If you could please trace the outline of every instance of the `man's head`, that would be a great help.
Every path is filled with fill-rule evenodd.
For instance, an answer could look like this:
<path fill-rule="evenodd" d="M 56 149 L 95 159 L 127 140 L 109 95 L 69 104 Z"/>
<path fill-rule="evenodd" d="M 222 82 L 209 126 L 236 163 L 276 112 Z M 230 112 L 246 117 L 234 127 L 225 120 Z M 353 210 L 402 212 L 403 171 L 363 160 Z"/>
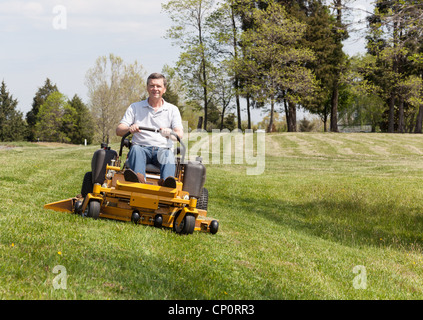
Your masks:
<path fill-rule="evenodd" d="M 147 82 L 147 90 L 148 92 L 150 97 L 159 98 L 161 98 L 164 93 L 166 92 L 167 82 L 165 76 L 159 73 L 153 73 L 148 77 Z"/>

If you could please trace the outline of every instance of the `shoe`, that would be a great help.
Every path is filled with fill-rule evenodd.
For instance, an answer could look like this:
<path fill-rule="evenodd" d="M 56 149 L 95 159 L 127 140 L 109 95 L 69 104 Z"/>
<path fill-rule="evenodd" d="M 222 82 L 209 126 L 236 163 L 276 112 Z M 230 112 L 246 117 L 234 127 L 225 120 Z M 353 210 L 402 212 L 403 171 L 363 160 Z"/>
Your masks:
<path fill-rule="evenodd" d="M 137 173 L 130 169 L 126 169 L 124 172 L 124 175 L 125 181 L 131 182 L 146 183 L 144 176 L 140 173 Z"/>
<path fill-rule="evenodd" d="M 170 176 L 166 178 L 162 184 L 163 187 L 174 188 L 176 188 L 176 179 L 174 177 Z"/>

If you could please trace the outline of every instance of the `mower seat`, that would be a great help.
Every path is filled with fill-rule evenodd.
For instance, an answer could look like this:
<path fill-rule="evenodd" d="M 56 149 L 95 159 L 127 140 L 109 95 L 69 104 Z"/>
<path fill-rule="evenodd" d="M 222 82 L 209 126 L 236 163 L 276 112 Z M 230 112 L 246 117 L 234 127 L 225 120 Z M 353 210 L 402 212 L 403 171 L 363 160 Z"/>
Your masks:
<path fill-rule="evenodd" d="M 159 167 L 152 164 L 147 164 L 146 167 L 146 173 L 157 174 L 161 175 L 160 174 L 160 169 Z"/>

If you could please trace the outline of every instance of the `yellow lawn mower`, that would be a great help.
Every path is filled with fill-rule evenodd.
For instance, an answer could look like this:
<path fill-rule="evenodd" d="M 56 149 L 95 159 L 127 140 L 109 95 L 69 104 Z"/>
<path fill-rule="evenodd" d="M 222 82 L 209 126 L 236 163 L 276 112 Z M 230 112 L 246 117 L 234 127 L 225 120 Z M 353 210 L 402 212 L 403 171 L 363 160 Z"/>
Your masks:
<path fill-rule="evenodd" d="M 131 142 L 127 139 L 129 132 L 121 140 L 119 155 L 105 144 L 94 153 L 91 163 L 91 171 L 86 173 L 84 177 L 80 195 L 72 198 L 48 204 L 43 208 L 64 212 L 69 212 L 96 219 L 103 218 L 125 221 L 131 221 L 137 224 L 149 225 L 160 228 L 172 228 L 177 234 L 191 234 L 195 231 L 209 232 L 213 234 L 217 233 L 220 224 L 217 220 L 207 217 L 208 197 L 208 191 L 204 186 L 206 175 L 206 169 L 199 157 L 194 161 L 185 161 L 185 155 L 186 147 L 175 132 L 170 133 L 176 137 L 181 147 L 176 158 L 175 188 L 160 185 L 160 169 L 154 165 L 148 164 L 146 170 L 145 183 L 129 181 L 125 179 L 125 171 L 130 170 L 124 162 L 121 167 L 123 147 L 131 148 Z M 159 129 L 141 127 L 139 129 L 159 133 Z"/>

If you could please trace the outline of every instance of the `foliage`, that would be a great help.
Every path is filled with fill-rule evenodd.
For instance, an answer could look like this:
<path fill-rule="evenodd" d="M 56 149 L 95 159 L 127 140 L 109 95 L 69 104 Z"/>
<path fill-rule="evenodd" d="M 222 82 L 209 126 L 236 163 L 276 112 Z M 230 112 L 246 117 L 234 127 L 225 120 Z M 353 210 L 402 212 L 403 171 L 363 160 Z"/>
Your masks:
<path fill-rule="evenodd" d="M 202 107 L 204 111 L 204 129 L 207 129 L 208 119 L 208 107 L 211 100 L 212 83 L 210 82 L 211 72 L 214 67 L 211 61 L 211 51 L 208 43 L 209 32 L 207 23 L 207 19 L 213 8 L 214 0 L 172 0 L 165 4 L 162 4 L 164 11 L 168 13 L 174 25 L 167 31 L 167 38 L 171 39 L 183 50 L 176 65 L 176 70 L 187 88 L 187 93 L 191 100 L 202 101 Z"/>
<path fill-rule="evenodd" d="M 43 86 L 39 88 L 35 95 L 33 99 L 32 108 L 26 115 L 26 120 L 28 127 L 28 132 L 27 141 L 33 141 L 36 139 L 35 126 L 36 126 L 39 109 L 42 104 L 44 104 L 50 94 L 58 91 L 56 84 L 52 84 L 51 79 L 47 78 Z"/>
<path fill-rule="evenodd" d="M 74 131 L 74 124 L 73 120 L 76 115 L 76 110 L 72 107 L 69 104 L 66 97 L 57 91 L 50 94 L 44 103 L 40 107 L 37 116 L 37 121 L 35 127 L 35 136 L 37 140 L 42 141 L 55 142 L 70 143 L 71 139 L 67 134 L 68 131 Z"/>
<path fill-rule="evenodd" d="M 69 102 L 70 107 L 74 109 L 76 113 L 73 119 L 70 120 L 74 122 L 74 130 L 70 131 L 69 129 L 67 132 L 70 139 L 71 143 L 78 144 L 84 144 L 86 138 L 87 144 L 91 144 L 93 142 L 94 134 L 94 125 L 91 113 L 88 107 L 86 106 L 78 95 L 74 95 L 74 97 Z"/>
<path fill-rule="evenodd" d="M 26 125 L 22 117 L 23 117 L 22 113 L 16 109 L 18 102 L 16 98 L 15 100 L 8 90 L 4 81 L 2 81 L 0 92 L 0 141 L 21 141 L 24 139 L 26 132 Z"/>
<path fill-rule="evenodd" d="M 97 59 L 94 66 L 87 71 L 86 76 L 86 84 L 88 88 L 89 104 L 93 118 L 96 137 L 95 142 L 109 142 L 111 138 L 115 136 L 114 131 L 129 105 L 140 100 L 146 96 L 146 87 L 145 72 L 142 66 L 136 61 L 131 64 L 127 64 L 119 57 L 112 54 L 108 56 L 102 56 Z"/>
<path fill-rule="evenodd" d="M 300 43 L 306 29 L 306 25 L 287 15 L 285 9 L 279 4 L 269 1 L 266 10 L 254 9 L 253 14 L 255 29 L 249 29 L 243 35 L 242 39 L 245 45 L 244 49 L 250 60 L 241 62 L 241 70 L 251 77 L 251 89 L 257 100 L 263 103 L 269 102 L 271 106 L 270 113 L 270 122 L 267 131 L 271 132 L 275 102 L 284 100 L 292 104 L 300 103 L 305 96 L 312 94 L 315 89 L 315 79 L 309 68 L 304 67 L 305 63 L 314 60 L 314 54 L 309 48 L 301 47 Z"/>

